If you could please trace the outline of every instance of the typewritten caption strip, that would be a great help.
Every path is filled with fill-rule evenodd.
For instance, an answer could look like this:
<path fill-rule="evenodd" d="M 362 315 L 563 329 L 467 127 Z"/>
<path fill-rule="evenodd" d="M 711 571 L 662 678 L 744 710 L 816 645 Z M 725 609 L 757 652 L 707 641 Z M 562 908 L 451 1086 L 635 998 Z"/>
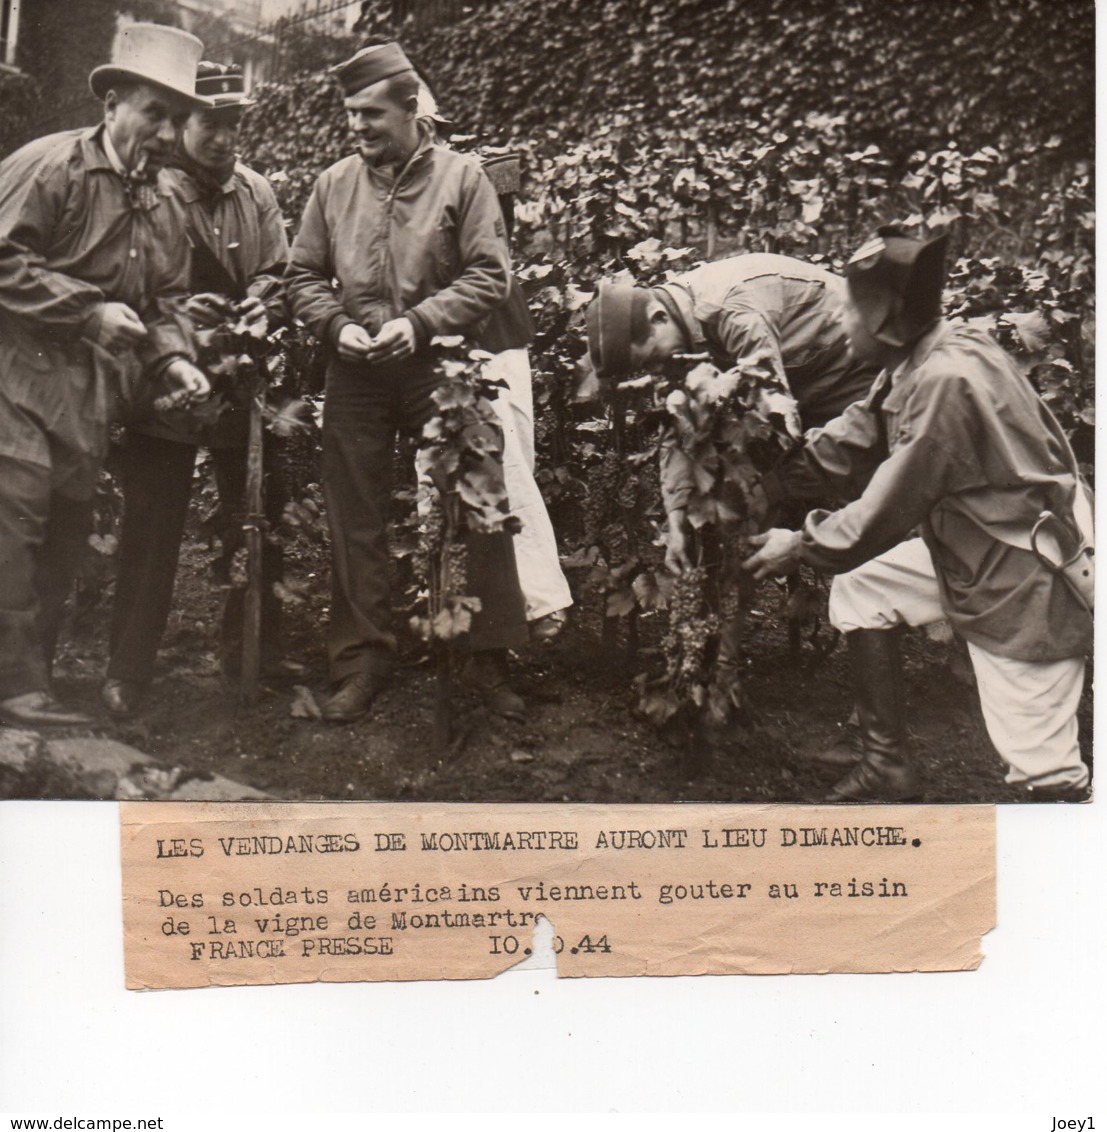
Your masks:
<path fill-rule="evenodd" d="M 993 807 L 630 806 L 361 804 L 206 804 L 126 803 L 120 808 L 126 981 L 130 989 L 301 982 L 488 978 L 529 956 L 541 917 L 549 921 L 560 976 L 603 976 L 972 970 L 982 961 L 981 937 L 995 925 L 995 824 Z"/>

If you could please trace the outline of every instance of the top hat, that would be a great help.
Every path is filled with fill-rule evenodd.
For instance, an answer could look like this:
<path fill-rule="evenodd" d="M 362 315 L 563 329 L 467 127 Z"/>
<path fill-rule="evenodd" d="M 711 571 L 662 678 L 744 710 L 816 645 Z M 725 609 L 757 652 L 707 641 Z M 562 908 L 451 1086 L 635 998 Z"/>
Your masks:
<path fill-rule="evenodd" d="M 382 80 L 407 72 L 414 74 L 414 67 L 398 43 L 390 42 L 363 48 L 349 59 L 330 69 L 341 85 L 345 106 L 350 109 L 358 109 L 365 100 L 363 93 Z"/>
<path fill-rule="evenodd" d="M 596 295 L 587 308 L 586 315 L 589 356 L 596 375 L 600 377 L 613 377 L 626 375 L 633 370 L 631 347 L 636 331 L 645 330 L 649 291 L 626 282 L 601 281 Z"/>
<path fill-rule="evenodd" d="M 874 338 L 886 344 L 898 347 L 909 345 L 923 335 L 941 316 L 941 297 L 945 274 L 945 255 L 949 235 L 944 234 L 928 241 L 912 239 L 900 227 L 888 226 L 878 229 L 878 235 L 860 248 L 846 265 L 845 272 L 849 293 L 865 327 Z"/>
<path fill-rule="evenodd" d="M 246 94 L 244 74 L 239 66 L 202 61 L 198 64 L 195 83 L 195 93 L 208 101 L 212 109 L 222 109 L 232 107 L 250 107 L 256 102 Z"/>
<path fill-rule="evenodd" d="M 95 68 L 89 75 L 89 86 L 96 97 L 102 101 L 113 84 L 121 81 L 140 81 L 171 92 L 195 108 L 210 107 L 209 101 L 195 93 L 196 72 L 203 50 L 203 43 L 189 32 L 163 25 L 135 23 L 122 28 L 112 62 Z"/>

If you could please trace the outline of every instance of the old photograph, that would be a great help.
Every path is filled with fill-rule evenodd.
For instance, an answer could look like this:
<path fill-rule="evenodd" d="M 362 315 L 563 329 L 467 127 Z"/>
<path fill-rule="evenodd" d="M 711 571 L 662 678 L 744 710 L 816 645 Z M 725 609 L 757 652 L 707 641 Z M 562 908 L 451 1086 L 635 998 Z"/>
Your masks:
<path fill-rule="evenodd" d="M 1076 803 L 1092 797 L 1095 8 L 1090 0 L 670 0 L 79 0 L 0 0 L 0 798 L 37 799 L 668 803 Z"/>

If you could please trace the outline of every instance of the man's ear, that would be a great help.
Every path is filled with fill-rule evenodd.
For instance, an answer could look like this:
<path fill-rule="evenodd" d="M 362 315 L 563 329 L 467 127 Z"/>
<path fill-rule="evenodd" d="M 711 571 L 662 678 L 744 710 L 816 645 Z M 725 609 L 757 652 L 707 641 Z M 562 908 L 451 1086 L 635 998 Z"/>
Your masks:
<path fill-rule="evenodd" d="M 119 97 L 117 93 L 114 89 L 109 89 L 105 95 L 103 103 L 105 115 L 113 115 L 119 104 Z"/>

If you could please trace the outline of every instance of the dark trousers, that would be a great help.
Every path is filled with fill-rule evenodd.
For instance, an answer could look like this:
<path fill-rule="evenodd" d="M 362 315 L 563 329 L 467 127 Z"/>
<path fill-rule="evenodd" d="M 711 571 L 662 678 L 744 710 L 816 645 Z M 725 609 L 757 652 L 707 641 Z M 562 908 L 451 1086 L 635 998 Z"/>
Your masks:
<path fill-rule="evenodd" d="M 118 462 L 124 505 L 124 510 L 111 630 L 108 677 L 147 685 L 151 679 L 153 665 L 170 612 L 180 548 L 187 517 L 197 453 L 197 446 L 129 431 Z M 226 553 L 240 545 L 245 491 L 245 450 L 238 448 L 212 450 L 222 521 L 219 533 Z M 263 652 L 275 652 L 279 607 L 270 584 L 281 577 L 280 549 L 266 546 L 263 555 Z M 227 661 L 238 650 L 241 636 L 242 591 L 230 590 L 224 607 L 222 645 Z M 273 509 L 267 496 L 267 512 Z"/>
<path fill-rule="evenodd" d="M 32 691 L 48 691 L 50 670 L 66 601 L 82 559 L 92 524 L 93 500 L 72 500 L 52 490 L 50 468 L 0 455 L 0 701 Z"/>
<path fill-rule="evenodd" d="M 333 681 L 366 672 L 387 675 L 393 667 L 396 641 L 392 631 L 387 530 L 391 498 L 392 461 L 399 430 L 418 435 L 435 408 L 431 395 L 439 382 L 428 364 L 415 361 L 393 366 L 371 366 L 334 361 L 329 366 L 324 411 L 322 472 L 332 550 L 332 600 L 327 644 Z M 481 612 L 474 617 L 468 643 L 473 650 L 517 647 L 528 640 L 523 599 L 509 533 L 468 535 L 468 588 L 481 602 Z"/>

